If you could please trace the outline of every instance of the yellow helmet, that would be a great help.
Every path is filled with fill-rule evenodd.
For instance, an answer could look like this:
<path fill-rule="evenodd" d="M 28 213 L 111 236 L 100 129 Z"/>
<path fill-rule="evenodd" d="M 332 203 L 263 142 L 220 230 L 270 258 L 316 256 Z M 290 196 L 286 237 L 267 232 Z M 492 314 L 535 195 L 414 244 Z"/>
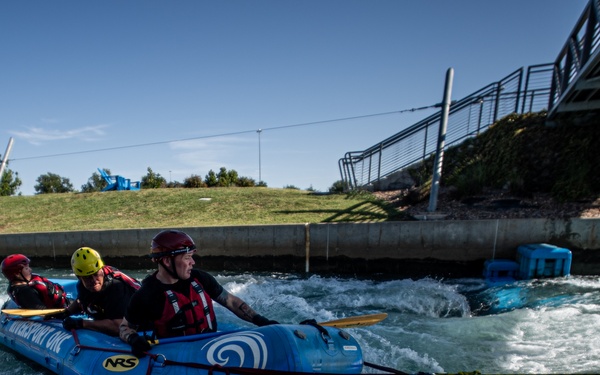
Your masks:
<path fill-rule="evenodd" d="M 98 272 L 104 265 L 99 253 L 95 250 L 91 248 L 87 247 L 81 247 L 74 252 L 71 259 L 71 265 L 74 272 L 76 276 L 89 276 L 94 274 Z"/>

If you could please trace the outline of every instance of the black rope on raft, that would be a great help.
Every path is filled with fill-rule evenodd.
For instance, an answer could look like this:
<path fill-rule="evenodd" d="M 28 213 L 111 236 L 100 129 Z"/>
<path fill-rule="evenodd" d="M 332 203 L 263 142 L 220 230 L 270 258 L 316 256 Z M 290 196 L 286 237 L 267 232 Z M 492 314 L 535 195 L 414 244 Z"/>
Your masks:
<path fill-rule="evenodd" d="M 389 373 L 403 375 L 408 375 L 408 373 L 392 368 L 379 365 L 364 361 L 363 363 L 365 366 L 373 368 L 378 370 L 385 371 Z"/>
<path fill-rule="evenodd" d="M 190 362 L 181 362 L 170 360 L 159 354 L 145 353 L 153 359 L 148 363 L 147 374 L 151 373 L 153 367 L 152 362 L 158 363 L 162 366 L 171 365 L 207 370 L 209 375 L 212 375 L 216 373 L 246 375 L 307 375 L 312 373 L 306 372 L 288 371 L 248 368 L 238 367 L 240 368 L 224 367 L 217 364 L 212 365 Z M 131 350 L 124 350 L 112 348 L 111 349 L 82 345 L 79 340 L 76 330 L 71 330 L 77 349 L 86 349 L 127 354 L 132 354 Z M 406 375 L 409 374 L 392 368 L 370 363 L 365 361 L 364 366 L 387 372 L 379 375 L 393 374 Z M 340 375 L 340 373 L 319 373 L 323 375 Z M 160 356 L 164 360 L 157 361 Z M 311 323 L 302 323 L 312 325 Z"/>

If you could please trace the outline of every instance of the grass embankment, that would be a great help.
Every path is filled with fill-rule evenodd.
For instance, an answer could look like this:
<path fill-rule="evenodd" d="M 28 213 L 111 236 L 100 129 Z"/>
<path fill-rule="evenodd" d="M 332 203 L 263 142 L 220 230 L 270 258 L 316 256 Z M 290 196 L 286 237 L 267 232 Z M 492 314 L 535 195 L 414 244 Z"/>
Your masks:
<path fill-rule="evenodd" d="M 334 222 L 371 222 L 393 220 L 400 215 L 394 208 L 366 193 L 352 195 L 330 194 L 315 194 L 305 191 L 290 189 L 258 188 L 209 188 L 181 189 L 153 189 L 137 191 L 116 191 L 100 193 L 74 193 L 0 197 L 0 234 L 14 233 L 140 228 L 176 228 L 196 226 L 213 226 Z"/>
<path fill-rule="evenodd" d="M 561 126 L 548 126 L 545 112 L 523 114 L 511 114 L 499 120 L 478 136 L 467 139 L 455 146 L 449 147 L 445 152 L 441 185 L 452 188 L 452 197 L 457 200 L 467 197 L 480 195 L 487 190 L 501 190 L 512 196 L 531 197 L 537 193 L 548 193 L 559 202 L 565 202 L 597 199 L 600 191 L 600 175 L 595 171 L 600 163 L 600 153 L 596 144 L 600 136 L 600 129 L 596 121 L 577 125 L 576 121 L 562 120 Z M 424 199 L 430 191 L 433 156 L 421 166 L 414 168 L 413 172 L 420 193 L 415 195 L 416 199 Z"/>

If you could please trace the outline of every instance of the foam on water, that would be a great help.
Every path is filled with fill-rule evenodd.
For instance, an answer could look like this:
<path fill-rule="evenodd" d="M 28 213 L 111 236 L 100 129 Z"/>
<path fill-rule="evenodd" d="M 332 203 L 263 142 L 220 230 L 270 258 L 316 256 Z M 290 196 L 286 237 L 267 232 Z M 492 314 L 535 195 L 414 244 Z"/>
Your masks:
<path fill-rule="evenodd" d="M 306 319 L 325 321 L 353 316 L 383 312 L 388 313 L 388 318 L 371 327 L 347 329 L 361 344 L 365 361 L 411 373 L 422 372 L 454 372 L 479 370 L 484 373 L 600 373 L 600 277 L 574 277 L 522 282 L 489 288 L 480 279 L 440 280 L 431 279 L 371 280 L 286 274 L 215 274 L 218 280 L 231 292 L 239 296 L 268 318 L 284 323 L 298 323 Z M 0 351 L 0 373 L 15 373 L 14 354 Z M 224 308 L 217 306 L 219 322 L 240 324 L 240 320 Z M 518 302 L 496 312 L 483 306 L 503 303 L 504 296 L 517 297 Z M 26 374 L 40 373 L 39 369 L 19 363 L 17 373 Z M 6 282 L 2 279 L 0 299 L 6 300 Z M 53 270 L 56 275 L 48 274 L 48 270 L 42 274 L 48 276 L 65 277 L 65 271 Z M 132 275 L 142 278 L 147 271 L 131 271 Z M 366 368 L 365 372 L 381 372 Z"/>

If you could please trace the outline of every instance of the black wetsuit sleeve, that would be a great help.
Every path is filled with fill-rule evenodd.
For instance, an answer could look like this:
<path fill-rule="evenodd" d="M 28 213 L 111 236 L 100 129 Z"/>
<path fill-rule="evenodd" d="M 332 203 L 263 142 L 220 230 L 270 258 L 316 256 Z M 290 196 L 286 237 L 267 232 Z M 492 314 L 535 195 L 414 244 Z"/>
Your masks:
<path fill-rule="evenodd" d="M 37 291 L 33 288 L 29 286 L 19 286 L 14 288 L 14 292 L 17 300 L 20 307 L 26 309 L 46 309 L 48 308 L 42 299 Z"/>
<path fill-rule="evenodd" d="M 143 282 L 142 287 L 135 292 L 129 301 L 126 311 L 125 317 L 131 327 L 138 331 L 145 331 L 153 329 L 153 322 L 161 318 L 165 302 L 164 292 L 159 283 L 149 278 Z"/>
<path fill-rule="evenodd" d="M 120 319 L 125 315 L 128 304 L 135 291 L 135 289 L 123 281 L 115 279 L 106 291 L 103 303 L 103 318 L 108 319 Z"/>
<path fill-rule="evenodd" d="M 95 320 L 110 319 L 121 319 L 125 314 L 127 306 L 131 297 L 134 293 L 135 289 L 122 280 L 113 279 L 107 287 L 101 291 L 93 293 L 81 288 L 78 298 L 85 312 Z"/>

